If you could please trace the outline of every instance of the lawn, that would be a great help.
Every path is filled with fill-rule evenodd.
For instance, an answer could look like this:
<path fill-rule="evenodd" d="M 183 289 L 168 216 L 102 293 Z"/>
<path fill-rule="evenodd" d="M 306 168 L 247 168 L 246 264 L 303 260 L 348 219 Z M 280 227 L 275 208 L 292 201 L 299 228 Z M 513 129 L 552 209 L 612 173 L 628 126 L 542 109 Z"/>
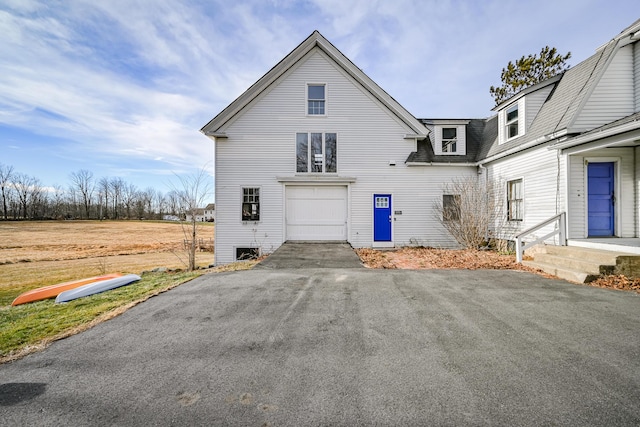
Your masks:
<path fill-rule="evenodd" d="M 224 270 L 251 268 L 255 263 L 242 263 L 218 269 L 207 269 L 214 261 L 213 252 L 197 252 L 197 265 L 202 268 L 194 272 L 185 272 L 187 256 L 183 243 L 184 237 L 182 225 L 173 222 L 131 221 L 80 221 L 0 222 L 0 331 L 0 364 L 45 347 L 51 342 L 79 332 L 110 318 L 151 297 L 188 281 L 204 273 Z M 142 274 L 142 280 L 122 288 L 63 304 L 55 304 L 53 299 L 11 307 L 11 303 L 16 296 L 28 290 L 57 283 L 112 272 Z M 205 239 L 213 238 L 213 224 L 204 223 L 199 226 L 199 236 Z M 168 272 L 141 273 L 159 268 Z"/>

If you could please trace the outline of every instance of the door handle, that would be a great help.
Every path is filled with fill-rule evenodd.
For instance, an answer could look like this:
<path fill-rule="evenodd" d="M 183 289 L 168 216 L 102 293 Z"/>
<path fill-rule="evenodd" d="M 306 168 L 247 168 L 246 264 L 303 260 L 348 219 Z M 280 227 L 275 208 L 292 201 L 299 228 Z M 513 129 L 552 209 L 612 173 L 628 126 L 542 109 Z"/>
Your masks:
<path fill-rule="evenodd" d="M 616 206 L 615 205 L 616 199 L 615 194 L 614 190 L 613 192 L 612 190 L 611 197 L 612 205 Z"/>

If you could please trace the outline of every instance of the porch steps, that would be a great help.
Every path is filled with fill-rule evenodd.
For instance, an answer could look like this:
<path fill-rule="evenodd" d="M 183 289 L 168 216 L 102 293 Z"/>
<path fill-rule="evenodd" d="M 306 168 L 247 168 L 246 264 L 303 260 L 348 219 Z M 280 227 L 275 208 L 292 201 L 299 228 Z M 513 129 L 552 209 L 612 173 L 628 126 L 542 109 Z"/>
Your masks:
<path fill-rule="evenodd" d="M 532 261 L 523 261 L 524 265 L 542 270 L 563 279 L 581 283 L 587 283 L 596 279 L 601 275 L 614 274 L 623 274 L 628 277 L 640 277 L 640 255 L 574 246 L 562 246 L 544 245 L 542 251 L 535 254 Z"/>

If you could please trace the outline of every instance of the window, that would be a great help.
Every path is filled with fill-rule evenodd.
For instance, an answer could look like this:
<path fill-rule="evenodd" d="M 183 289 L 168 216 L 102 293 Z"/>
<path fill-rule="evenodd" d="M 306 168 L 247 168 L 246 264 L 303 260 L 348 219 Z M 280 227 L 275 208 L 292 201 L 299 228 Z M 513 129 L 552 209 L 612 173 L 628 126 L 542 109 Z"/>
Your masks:
<path fill-rule="evenodd" d="M 461 198 L 460 195 L 443 195 L 443 201 L 442 205 L 443 209 L 443 221 L 459 221 L 460 219 Z"/>
<path fill-rule="evenodd" d="M 247 260 L 251 260 L 259 258 L 260 254 L 259 248 L 255 248 L 239 247 L 237 248 L 236 249 L 236 260 L 240 261 Z"/>
<path fill-rule="evenodd" d="M 333 173 L 337 172 L 337 133 L 296 133 L 296 172 L 303 173 Z"/>
<path fill-rule="evenodd" d="M 516 179 L 518 180 L 507 181 L 507 219 L 510 221 L 523 221 L 523 179 Z"/>
<path fill-rule="evenodd" d="M 242 221 L 260 221 L 260 188 L 243 188 L 242 191 L 243 191 L 242 210 Z"/>
<path fill-rule="evenodd" d="M 457 128 L 452 127 L 450 128 L 442 128 L 442 153 L 457 153 Z"/>
<path fill-rule="evenodd" d="M 325 115 L 325 85 L 311 85 L 311 84 L 307 86 L 307 115 Z"/>
<path fill-rule="evenodd" d="M 510 139 L 518 136 L 519 132 L 519 125 L 518 120 L 519 112 L 519 108 L 518 104 L 506 109 L 506 117 L 505 124 L 506 128 L 505 131 L 506 139 Z"/>

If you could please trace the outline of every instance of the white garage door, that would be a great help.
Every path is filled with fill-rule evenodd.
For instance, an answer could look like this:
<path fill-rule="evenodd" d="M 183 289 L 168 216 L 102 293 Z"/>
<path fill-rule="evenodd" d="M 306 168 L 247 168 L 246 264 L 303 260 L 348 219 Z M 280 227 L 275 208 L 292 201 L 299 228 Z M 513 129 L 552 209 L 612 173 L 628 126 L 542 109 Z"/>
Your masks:
<path fill-rule="evenodd" d="M 347 186 L 286 186 L 286 230 L 287 240 L 306 240 L 310 241 L 335 240 L 343 241 L 347 239 Z"/>

